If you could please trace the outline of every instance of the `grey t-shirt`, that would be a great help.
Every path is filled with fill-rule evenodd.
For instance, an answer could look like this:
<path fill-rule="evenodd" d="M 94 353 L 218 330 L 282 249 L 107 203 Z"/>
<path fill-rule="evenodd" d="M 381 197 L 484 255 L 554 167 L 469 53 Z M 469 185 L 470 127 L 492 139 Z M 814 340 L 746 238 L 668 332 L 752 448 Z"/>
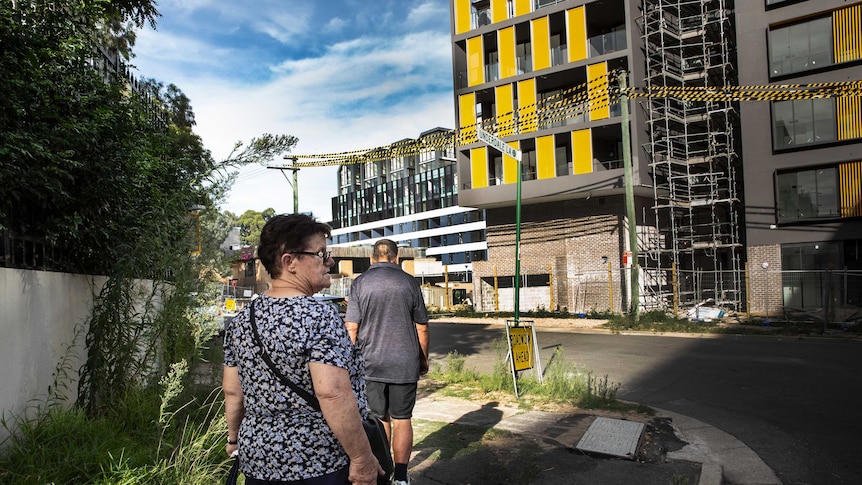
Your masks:
<path fill-rule="evenodd" d="M 428 317 L 420 286 L 412 276 L 404 272 L 396 263 L 380 262 L 374 264 L 351 284 L 345 321 L 359 323 L 356 346 L 363 354 L 366 366 L 366 380 L 400 384 L 418 382 L 420 375 L 420 359 L 421 351 L 415 324 L 427 324 Z"/>

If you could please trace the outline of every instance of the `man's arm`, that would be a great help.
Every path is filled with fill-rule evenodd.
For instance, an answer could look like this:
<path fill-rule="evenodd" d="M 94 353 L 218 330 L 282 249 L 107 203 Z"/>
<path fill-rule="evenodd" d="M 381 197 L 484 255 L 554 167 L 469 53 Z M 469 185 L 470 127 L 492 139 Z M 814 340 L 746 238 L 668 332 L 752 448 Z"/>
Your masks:
<path fill-rule="evenodd" d="M 424 375 L 428 373 L 429 369 L 429 339 L 428 324 L 415 323 L 420 347 L 422 352 L 420 364 L 420 375 Z"/>
<path fill-rule="evenodd" d="M 355 322 L 345 322 L 345 324 L 351 340 L 355 346 L 356 342 L 358 332 L 359 324 Z"/>

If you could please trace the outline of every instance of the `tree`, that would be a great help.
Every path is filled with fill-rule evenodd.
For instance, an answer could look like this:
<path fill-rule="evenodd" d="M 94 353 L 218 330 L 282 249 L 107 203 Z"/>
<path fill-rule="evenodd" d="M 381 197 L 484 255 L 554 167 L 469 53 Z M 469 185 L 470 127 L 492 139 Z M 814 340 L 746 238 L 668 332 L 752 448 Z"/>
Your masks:
<path fill-rule="evenodd" d="M 253 210 L 248 210 L 237 219 L 237 224 L 240 228 L 241 243 L 245 246 L 257 246 L 260 241 L 260 234 L 262 229 L 266 222 L 276 214 L 274 209 L 268 208 L 261 212 L 257 212 Z"/>
<path fill-rule="evenodd" d="M 58 270 L 111 276 L 96 298 L 95 307 L 86 327 L 86 362 L 80 371 L 78 403 L 90 414 L 100 414 L 115 404 L 129 386 L 152 384 L 173 363 L 193 356 L 196 330 L 185 314 L 202 269 L 218 261 L 218 245 L 208 246 L 198 257 L 189 253 L 188 234 L 197 230 L 196 219 L 188 216 L 190 208 L 203 205 L 201 229 L 210 230 L 219 219 L 218 206 L 236 178 L 235 169 L 243 165 L 276 158 L 296 145 L 296 137 L 267 134 L 236 146 L 227 159 L 216 162 L 193 130 L 194 116 L 189 100 L 178 87 L 153 81 L 136 91 L 125 77 L 94 68 L 104 61 L 96 28 L 118 16 L 138 23 L 153 22 L 158 15 L 152 2 L 137 0 L 107 2 L 22 0 L 13 4 L 0 3 L 0 140 L 0 231 L 42 242 L 54 256 L 53 267 Z"/>

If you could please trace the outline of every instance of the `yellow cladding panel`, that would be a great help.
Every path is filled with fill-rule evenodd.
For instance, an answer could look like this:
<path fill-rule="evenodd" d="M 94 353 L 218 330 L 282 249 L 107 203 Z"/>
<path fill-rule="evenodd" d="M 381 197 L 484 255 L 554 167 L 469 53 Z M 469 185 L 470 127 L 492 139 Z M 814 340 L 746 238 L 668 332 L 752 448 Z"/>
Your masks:
<path fill-rule="evenodd" d="M 555 167 L 555 139 L 554 135 L 536 137 L 537 176 L 537 179 L 543 179 L 554 178 L 556 174 Z"/>
<path fill-rule="evenodd" d="M 477 36 L 467 39 L 467 51 L 468 73 L 468 86 L 475 86 L 484 83 L 484 67 L 483 40 L 481 36 Z"/>
<path fill-rule="evenodd" d="M 550 44 L 550 40 L 549 17 L 542 17 L 536 19 L 531 22 L 532 28 L 532 43 L 533 71 L 550 68 L 551 67 Z"/>
<path fill-rule="evenodd" d="M 454 7 L 453 5 L 454 12 L 455 34 L 460 34 L 471 30 L 471 0 L 454 0 Z"/>
<path fill-rule="evenodd" d="M 497 110 L 497 129 L 499 136 L 504 137 L 514 134 L 515 130 L 515 126 L 513 108 L 513 86 L 511 83 L 495 87 L 495 98 Z"/>
<path fill-rule="evenodd" d="M 477 138 L 476 131 L 476 118 L 475 93 L 469 93 L 459 96 L 459 126 L 461 134 L 461 138 L 457 144 L 463 145 L 475 142 Z"/>
<path fill-rule="evenodd" d="M 517 183 L 517 178 L 519 174 L 519 163 L 516 159 L 504 154 L 503 157 L 503 183 L 508 184 Z M 514 148 L 520 151 L 520 145 L 519 141 L 512 141 L 507 143 Z"/>
<path fill-rule="evenodd" d="M 576 62 L 587 58 L 587 39 L 585 13 L 585 8 L 581 6 L 566 11 L 566 17 L 568 33 L 568 42 L 569 62 Z"/>
<path fill-rule="evenodd" d="M 519 16 L 527 14 L 532 11 L 532 0 L 514 0 L 515 4 L 515 16 Z"/>
<path fill-rule="evenodd" d="M 508 0 L 491 0 L 491 5 L 492 23 L 500 22 L 508 19 L 508 6 L 507 8 Z"/>
<path fill-rule="evenodd" d="M 862 59 L 862 5 L 856 5 L 835 11 L 833 15 L 833 43 L 835 63 L 849 62 Z"/>
<path fill-rule="evenodd" d="M 518 82 L 518 125 L 520 129 L 520 133 L 524 133 L 536 131 L 537 127 L 537 110 L 536 101 L 535 78 L 531 78 L 523 81 Z"/>
<path fill-rule="evenodd" d="M 862 216 L 862 162 L 848 162 L 839 165 L 839 176 L 841 207 L 841 217 L 858 217 Z"/>
<path fill-rule="evenodd" d="M 838 134 L 838 140 L 846 140 L 862 138 L 862 98 L 853 96 L 841 96 L 836 99 Z"/>
<path fill-rule="evenodd" d="M 500 71 L 500 77 L 505 78 L 517 75 L 516 67 L 515 38 L 515 31 L 514 27 L 508 27 L 498 31 L 498 48 Z"/>
<path fill-rule="evenodd" d="M 574 131 L 571 133 L 572 141 L 573 169 L 574 174 L 584 174 L 593 172 L 593 159 L 591 143 L 591 131 L 588 129 Z"/>
<path fill-rule="evenodd" d="M 608 91 L 607 66 L 605 62 L 592 64 L 587 67 L 588 71 L 588 90 L 590 101 L 590 119 L 594 121 L 608 118 L 610 116 Z"/>
<path fill-rule="evenodd" d="M 489 186 L 489 182 L 487 156 L 487 148 L 484 147 L 470 149 L 471 168 L 472 188 L 475 189 L 484 188 Z"/>

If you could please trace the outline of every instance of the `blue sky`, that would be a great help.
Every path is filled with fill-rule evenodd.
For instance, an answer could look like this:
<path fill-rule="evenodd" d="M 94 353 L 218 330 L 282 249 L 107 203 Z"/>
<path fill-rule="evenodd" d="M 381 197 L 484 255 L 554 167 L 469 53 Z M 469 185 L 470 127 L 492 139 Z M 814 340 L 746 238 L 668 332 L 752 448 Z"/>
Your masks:
<path fill-rule="evenodd" d="M 175 84 L 190 98 L 197 122 L 195 130 L 217 159 L 225 159 L 237 141 L 245 142 L 263 133 L 294 135 L 300 139 L 293 154 L 321 154 L 371 148 L 410 138 L 434 127 L 454 128 L 452 73 L 448 0 L 352 0 L 330 1 L 306 0 L 159 0 L 160 17 L 155 31 L 148 27 L 138 32 L 132 63 L 140 76 Z M 243 168 L 223 209 L 239 214 L 248 209 L 260 211 L 272 206 L 278 213 L 293 211 L 293 196 L 289 183 L 279 171 L 255 166 Z M 328 222 L 331 217 L 331 198 L 337 194 L 336 167 L 302 169 L 299 173 L 299 209 Z"/>

